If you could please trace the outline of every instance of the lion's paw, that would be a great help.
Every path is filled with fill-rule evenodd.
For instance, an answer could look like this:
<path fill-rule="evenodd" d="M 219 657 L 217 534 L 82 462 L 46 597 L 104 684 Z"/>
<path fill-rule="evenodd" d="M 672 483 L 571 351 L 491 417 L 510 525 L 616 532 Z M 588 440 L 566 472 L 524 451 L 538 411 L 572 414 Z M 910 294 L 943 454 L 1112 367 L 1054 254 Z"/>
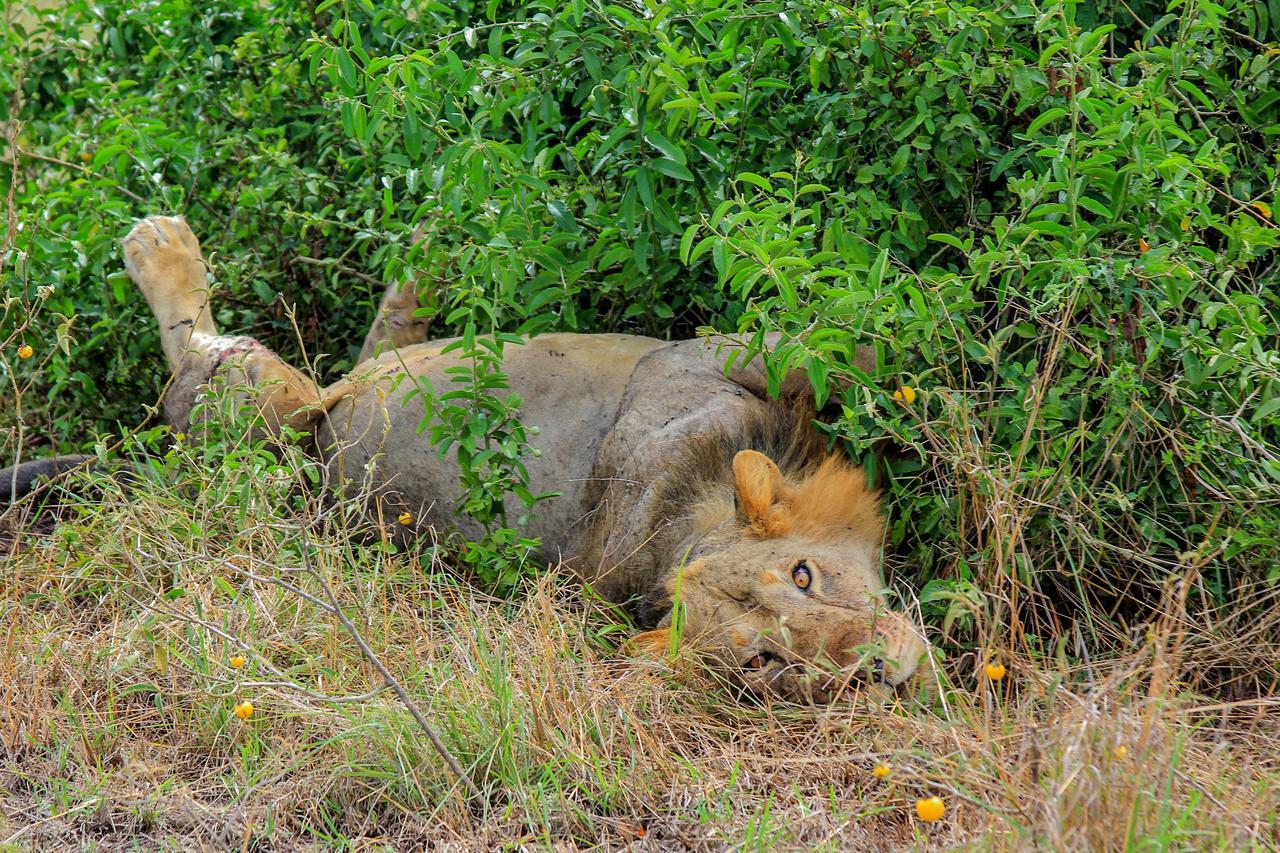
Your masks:
<path fill-rule="evenodd" d="M 123 240 L 126 268 L 130 276 L 142 288 L 162 280 L 172 281 L 175 277 L 190 277 L 198 267 L 203 278 L 203 265 L 198 241 L 186 222 L 180 217 L 154 215 L 139 221 Z"/>

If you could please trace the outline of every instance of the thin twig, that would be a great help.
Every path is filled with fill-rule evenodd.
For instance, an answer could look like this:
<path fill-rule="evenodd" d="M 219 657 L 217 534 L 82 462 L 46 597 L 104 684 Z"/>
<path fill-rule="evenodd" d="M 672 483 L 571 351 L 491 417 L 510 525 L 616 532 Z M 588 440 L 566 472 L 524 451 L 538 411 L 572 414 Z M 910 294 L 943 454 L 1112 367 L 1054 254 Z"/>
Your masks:
<path fill-rule="evenodd" d="M 478 802 L 483 799 L 482 793 L 436 732 L 433 727 L 405 689 L 386 667 L 342 609 L 330 585 L 316 569 L 311 560 L 311 547 L 308 535 L 304 528 L 301 532 L 303 540 L 302 553 L 307 572 L 319 583 L 330 603 L 331 611 L 338 619 L 358 646 L 366 660 L 377 669 L 387 685 L 394 691 L 459 781 L 463 783 Z"/>
<path fill-rule="evenodd" d="M 372 285 L 385 289 L 386 285 L 378 279 L 331 259 L 321 259 L 304 256 L 294 256 L 290 261 L 316 266 L 332 268 L 342 273 L 353 277 Z"/>
<path fill-rule="evenodd" d="M 21 159 L 32 159 L 78 170 L 86 175 L 108 181 L 113 184 L 120 193 L 140 204 L 146 204 L 147 200 L 127 189 L 117 181 L 81 165 L 21 148 L 14 142 L 12 146 L 14 153 L 14 160 L 0 161 L 0 164 L 11 166 L 16 169 L 17 161 Z"/>
<path fill-rule="evenodd" d="M 266 658 L 253 650 L 252 646 L 234 634 L 209 621 L 172 608 L 145 601 L 124 590 L 123 595 L 137 605 L 151 612 L 168 617 L 205 630 L 234 646 L 244 649 L 254 656 L 260 665 L 279 680 L 276 684 L 296 691 L 309 699 L 330 704 L 346 704 L 365 701 L 374 697 L 385 690 L 385 686 L 361 694 L 333 696 L 311 690 L 279 670 Z M 138 553 L 159 565 L 173 565 L 157 557 L 138 548 Z M 284 587 L 284 583 L 275 583 L 270 579 L 253 576 L 254 581 Z M 330 610 L 326 605 L 320 604 L 326 610 Z"/>

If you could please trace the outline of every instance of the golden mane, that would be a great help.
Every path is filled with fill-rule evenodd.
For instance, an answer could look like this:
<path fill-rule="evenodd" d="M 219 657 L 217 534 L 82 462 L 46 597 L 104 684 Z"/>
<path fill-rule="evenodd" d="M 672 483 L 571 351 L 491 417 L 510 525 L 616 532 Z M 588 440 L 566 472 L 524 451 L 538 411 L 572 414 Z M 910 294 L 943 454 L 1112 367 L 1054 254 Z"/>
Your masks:
<path fill-rule="evenodd" d="M 796 485 L 784 484 L 773 504 L 752 527 L 754 533 L 765 538 L 792 535 L 821 540 L 855 539 L 879 543 L 883 533 L 883 522 L 880 512 L 878 493 L 868 488 L 863 470 L 834 455 L 829 455 L 821 461 L 816 470 L 806 476 Z"/>
<path fill-rule="evenodd" d="M 686 514 L 696 532 L 705 533 L 735 516 L 757 536 L 768 538 L 793 534 L 824 540 L 855 539 L 879 543 L 884 531 L 878 492 L 867 486 L 865 472 L 841 454 L 831 452 L 810 425 L 811 415 L 776 412 L 778 417 L 747 419 L 740 431 L 697 437 L 674 459 L 664 478 L 654 522 L 659 529 L 663 522 Z M 742 450 L 753 450 L 768 458 L 768 467 L 744 466 L 739 480 L 737 456 Z"/>

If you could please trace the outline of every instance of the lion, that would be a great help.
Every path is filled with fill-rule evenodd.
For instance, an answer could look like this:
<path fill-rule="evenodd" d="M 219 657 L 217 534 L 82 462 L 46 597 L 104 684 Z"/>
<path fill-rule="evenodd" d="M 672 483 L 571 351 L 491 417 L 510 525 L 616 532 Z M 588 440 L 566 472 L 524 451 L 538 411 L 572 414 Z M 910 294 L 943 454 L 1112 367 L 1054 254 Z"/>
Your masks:
<path fill-rule="evenodd" d="M 760 360 L 725 368 L 722 340 L 667 341 L 619 334 L 543 334 L 505 348 L 504 369 L 538 453 L 527 459 L 530 491 L 558 495 L 533 506 L 524 533 L 540 541 L 540 559 L 567 564 L 596 595 L 630 608 L 642 632 L 631 641 L 636 648 L 657 653 L 688 643 L 734 683 L 752 692 L 800 702 L 830 701 L 856 680 L 897 686 L 909 680 L 929 649 L 917 624 L 885 604 L 879 566 L 884 526 L 878 498 L 861 469 L 833 452 L 815 425 L 813 395 L 802 375 L 788 377 L 778 398 L 770 398 Z M 268 431 L 299 430 L 326 468 L 330 488 L 340 494 L 371 488 L 387 509 L 418 526 L 453 528 L 472 538 L 482 531 L 474 520 L 454 513 L 460 489 L 456 459 L 439 455 L 420 427 L 424 412 L 422 389 L 444 394 L 455 384 L 450 371 L 461 363 L 444 340 L 427 341 L 411 286 L 389 288 L 354 371 L 324 388 L 252 338 L 219 335 L 211 316 L 203 257 L 196 237 L 181 217 L 153 216 L 138 222 L 123 242 L 127 271 L 155 313 L 173 380 L 165 399 L 165 416 L 177 429 L 186 429 L 197 400 L 215 378 L 254 403 Z"/>

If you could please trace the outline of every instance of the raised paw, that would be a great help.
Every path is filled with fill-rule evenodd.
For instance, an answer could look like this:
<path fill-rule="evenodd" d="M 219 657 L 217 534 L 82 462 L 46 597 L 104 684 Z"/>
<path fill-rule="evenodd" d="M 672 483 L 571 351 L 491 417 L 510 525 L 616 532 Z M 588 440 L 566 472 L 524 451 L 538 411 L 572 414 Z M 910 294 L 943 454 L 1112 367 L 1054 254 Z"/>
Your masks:
<path fill-rule="evenodd" d="M 160 325 L 161 339 L 171 369 L 178 370 L 183 364 L 184 356 L 201 338 L 218 335 L 208 307 L 209 289 L 198 242 L 188 225 L 180 217 L 152 216 L 138 222 L 124 239 L 123 248 L 128 274 L 146 298 Z"/>
<path fill-rule="evenodd" d="M 185 292 L 204 286 L 204 266 L 198 241 L 190 228 L 182 218 L 156 215 L 140 220 L 123 240 L 126 268 L 131 278 L 149 298 L 158 290 Z"/>

